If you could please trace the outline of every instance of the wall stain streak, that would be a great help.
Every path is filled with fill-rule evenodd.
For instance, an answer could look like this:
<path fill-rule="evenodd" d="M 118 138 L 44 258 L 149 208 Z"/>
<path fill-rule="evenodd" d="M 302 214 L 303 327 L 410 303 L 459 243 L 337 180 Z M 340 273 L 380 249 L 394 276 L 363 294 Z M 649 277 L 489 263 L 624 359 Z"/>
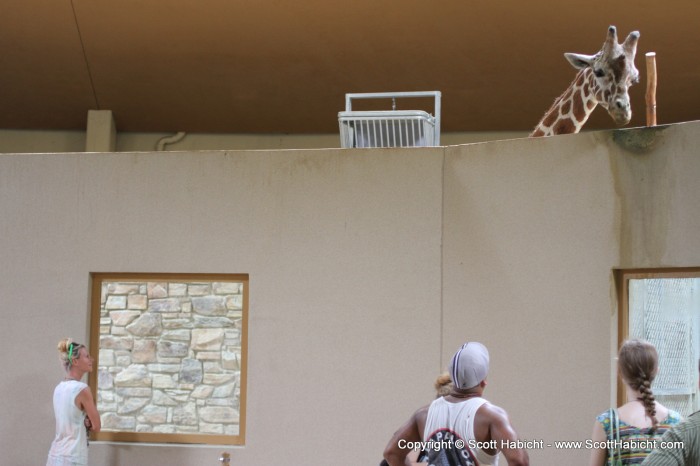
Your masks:
<path fill-rule="evenodd" d="M 611 144 L 610 163 L 619 204 L 619 234 L 620 254 L 619 265 L 624 268 L 661 266 L 666 251 L 672 201 L 671 196 L 675 182 L 669 160 L 662 151 L 656 150 L 665 144 L 667 126 L 652 127 L 613 131 L 611 136 L 615 144 Z"/>

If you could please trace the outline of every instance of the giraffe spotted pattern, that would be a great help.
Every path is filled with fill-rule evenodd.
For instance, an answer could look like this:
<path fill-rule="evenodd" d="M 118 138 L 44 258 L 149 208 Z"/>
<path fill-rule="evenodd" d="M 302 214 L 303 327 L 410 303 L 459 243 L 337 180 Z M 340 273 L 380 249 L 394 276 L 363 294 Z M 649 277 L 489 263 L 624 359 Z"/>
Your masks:
<path fill-rule="evenodd" d="M 608 34 L 601 50 L 596 55 L 587 55 L 568 53 L 564 55 L 574 67 L 580 70 L 574 80 L 563 94 L 557 98 L 530 135 L 532 137 L 548 136 L 579 132 L 595 108 L 599 105 L 606 109 L 616 123 L 622 125 L 629 123 L 632 116 L 628 88 L 639 80 L 639 73 L 634 64 L 637 44 L 640 34 L 636 31 L 630 33 L 622 44 L 618 44 L 616 27 L 610 25 Z"/>

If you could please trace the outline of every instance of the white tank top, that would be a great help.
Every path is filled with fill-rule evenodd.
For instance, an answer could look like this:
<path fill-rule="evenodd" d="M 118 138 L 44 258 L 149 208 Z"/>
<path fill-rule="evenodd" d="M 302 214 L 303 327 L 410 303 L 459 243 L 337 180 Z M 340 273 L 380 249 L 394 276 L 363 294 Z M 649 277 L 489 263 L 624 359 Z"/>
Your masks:
<path fill-rule="evenodd" d="M 484 452 L 482 448 L 477 448 L 476 440 L 474 434 L 474 421 L 477 410 L 488 401 L 482 398 L 471 398 L 463 402 L 453 403 L 441 397 L 432 402 L 428 411 L 423 437 L 428 446 L 429 458 L 434 459 L 430 464 L 441 465 L 498 465 L 498 455 L 490 455 Z M 447 448 L 452 447 L 451 453 Z M 463 444 L 465 448 L 458 448 Z"/>
<path fill-rule="evenodd" d="M 75 399 L 82 390 L 88 387 L 85 383 L 73 380 L 67 380 L 58 384 L 54 391 L 53 402 L 56 421 L 56 434 L 49 452 L 47 465 L 57 465 L 70 464 L 87 465 L 87 435 L 84 423 L 85 413 L 76 406 Z"/>

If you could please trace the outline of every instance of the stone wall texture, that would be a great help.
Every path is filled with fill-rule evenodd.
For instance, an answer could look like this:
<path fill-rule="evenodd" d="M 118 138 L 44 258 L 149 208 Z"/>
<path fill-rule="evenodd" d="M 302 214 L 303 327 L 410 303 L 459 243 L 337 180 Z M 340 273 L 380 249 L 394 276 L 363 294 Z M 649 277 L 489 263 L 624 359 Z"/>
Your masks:
<path fill-rule="evenodd" d="M 98 361 L 98 376 L 97 405 L 105 431 L 238 435 L 240 414 L 241 346 L 244 285 L 240 282 L 103 282 L 100 317 L 100 345 Z"/>

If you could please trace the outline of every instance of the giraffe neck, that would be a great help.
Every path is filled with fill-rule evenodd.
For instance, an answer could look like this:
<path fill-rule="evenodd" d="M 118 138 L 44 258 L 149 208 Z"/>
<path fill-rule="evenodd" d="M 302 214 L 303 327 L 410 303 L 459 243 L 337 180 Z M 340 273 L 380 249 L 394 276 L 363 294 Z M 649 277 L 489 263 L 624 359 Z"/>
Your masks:
<path fill-rule="evenodd" d="M 600 100 L 600 96 L 592 69 L 586 68 L 578 73 L 575 79 L 564 93 L 558 97 L 531 134 L 530 137 L 549 136 L 560 134 L 578 133 L 581 129 Z"/>

